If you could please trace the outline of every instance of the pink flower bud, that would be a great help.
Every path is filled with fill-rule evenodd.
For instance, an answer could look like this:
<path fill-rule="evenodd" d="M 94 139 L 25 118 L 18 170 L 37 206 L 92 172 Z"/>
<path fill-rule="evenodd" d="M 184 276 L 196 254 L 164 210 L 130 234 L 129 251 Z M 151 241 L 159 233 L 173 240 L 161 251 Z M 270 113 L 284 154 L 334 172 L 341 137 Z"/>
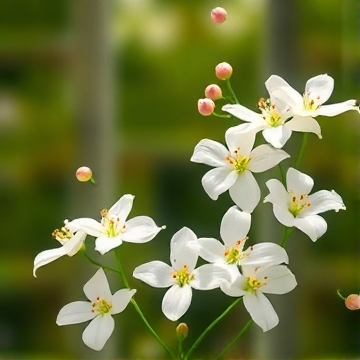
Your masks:
<path fill-rule="evenodd" d="M 207 98 L 203 99 L 199 99 L 198 102 L 198 110 L 200 114 L 204 116 L 208 116 L 212 114 L 214 110 L 215 106 L 215 103 L 210 99 Z"/>
<path fill-rule="evenodd" d="M 211 12 L 211 17 L 214 23 L 220 24 L 224 22 L 225 21 L 227 16 L 227 12 L 223 8 L 219 7 L 215 7 Z"/>
<path fill-rule="evenodd" d="M 79 168 L 78 168 L 76 172 L 76 177 L 79 181 L 84 182 L 85 182 L 91 179 L 92 177 L 92 171 L 89 167 L 83 166 Z"/>
<path fill-rule="evenodd" d="M 210 84 L 212 85 L 208 85 L 205 90 L 205 96 L 210 99 L 214 101 L 218 99 L 222 98 L 222 92 L 221 88 L 218 85 L 214 84 Z"/>
<path fill-rule="evenodd" d="M 352 294 L 348 296 L 345 301 L 345 306 L 350 310 L 359 310 L 360 308 L 360 296 L 357 294 Z"/>
<path fill-rule="evenodd" d="M 215 69 L 216 76 L 221 80 L 225 80 L 230 78 L 232 74 L 233 70 L 231 65 L 225 62 L 222 62 L 217 65 Z"/>

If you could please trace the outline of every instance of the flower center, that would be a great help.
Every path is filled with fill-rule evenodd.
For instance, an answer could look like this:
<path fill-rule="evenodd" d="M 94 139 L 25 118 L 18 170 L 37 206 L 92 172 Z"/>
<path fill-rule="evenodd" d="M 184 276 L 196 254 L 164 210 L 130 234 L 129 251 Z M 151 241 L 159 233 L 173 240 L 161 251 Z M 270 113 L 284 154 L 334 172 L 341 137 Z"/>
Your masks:
<path fill-rule="evenodd" d="M 230 152 L 228 156 L 226 156 L 225 160 L 236 170 L 238 174 L 240 174 L 246 170 L 251 159 L 250 157 L 246 157 L 238 153 L 240 148 L 235 149 L 232 153 Z"/>
<path fill-rule="evenodd" d="M 314 100 L 314 97 L 313 99 L 310 92 L 306 92 L 308 93 L 304 93 L 303 97 L 303 101 L 304 107 L 306 110 L 312 110 L 312 111 L 316 110 L 321 106 L 320 97 L 321 96 L 317 96 Z"/>
<path fill-rule="evenodd" d="M 237 241 L 235 245 L 231 248 L 230 249 L 226 249 L 224 253 L 226 263 L 239 265 L 241 260 L 245 257 L 247 256 L 242 250 L 245 243 L 248 238 L 249 237 L 244 237 L 246 238 Z"/>
<path fill-rule="evenodd" d="M 268 277 L 265 276 L 263 279 L 263 282 L 262 282 L 254 276 L 250 276 L 246 278 L 247 284 L 246 282 L 246 286 L 244 290 L 251 293 L 254 293 L 257 289 L 266 284 Z"/>
<path fill-rule="evenodd" d="M 106 235 L 109 237 L 115 237 L 122 233 L 126 232 L 126 225 L 121 222 L 119 217 L 113 216 L 109 216 L 109 211 L 105 209 L 100 212 L 100 213 L 102 217 L 101 222 L 102 226 L 106 229 Z"/>
<path fill-rule="evenodd" d="M 65 243 L 66 242 L 73 237 L 73 235 L 70 230 L 65 227 L 62 227 L 59 231 L 59 229 L 54 230 L 52 233 L 52 237 L 59 241 L 63 246 Z"/>
<path fill-rule="evenodd" d="M 273 127 L 277 127 L 281 125 L 282 125 L 283 121 L 282 122 L 282 117 L 278 112 L 274 103 L 272 103 L 270 99 L 265 100 L 264 98 L 261 98 L 258 103 L 258 107 L 262 113 L 262 116 L 264 120 L 269 126 Z"/>
<path fill-rule="evenodd" d="M 177 282 L 180 286 L 181 287 L 187 284 L 188 284 L 194 279 L 194 275 L 190 273 L 189 274 L 188 267 L 186 264 L 184 264 L 182 269 L 175 271 L 172 275 L 173 278 L 176 279 Z"/>
<path fill-rule="evenodd" d="M 101 315 L 105 315 L 103 314 L 109 313 L 112 308 L 112 304 L 103 299 L 102 299 L 99 297 L 96 298 L 96 299 L 92 304 L 93 309 L 90 311 L 93 313 L 97 312 Z"/>
<path fill-rule="evenodd" d="M 303 194 L 298 197 L 296 197 L 293 190 L 290 190 L 289 193 L 291 197 L 291 202 L 288 209 L 291 214 L 295 217 L 305 208 L 311 206 L 311 204 L 307 199 L 308 195 L 307 194 Z"/>

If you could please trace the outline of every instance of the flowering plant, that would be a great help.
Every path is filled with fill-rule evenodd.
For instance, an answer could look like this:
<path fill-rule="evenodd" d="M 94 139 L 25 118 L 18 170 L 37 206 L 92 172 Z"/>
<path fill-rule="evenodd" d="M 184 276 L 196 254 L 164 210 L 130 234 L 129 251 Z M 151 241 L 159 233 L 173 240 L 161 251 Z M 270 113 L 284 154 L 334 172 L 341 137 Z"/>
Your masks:
<path fill-rule="evenodd" d="M 199 114 L 239 118 L 243 123 L 228 129 L 225 134 L 226 146 L 210 139 L 203 139 L 195 147 L 191 161 L 214 167 L 202 177 L 202 185 L 207 195 L 214 201 L 228 190 L 234 205 L 227 210 L 220 223 L 221 241 L 202 233 L 200 238 L 189 228 L 183 227 L 172 236 L 170 242 L 170 264 L 159 260 L 150 261 L 135 268 L 131 276 L 155 288 L 168 288 L 161 305 L 163 314 L 171 321 L 176 322 L 185 314 L 191 305 L 193 290 L 210 290 L 218 288 L 226 295 L 236 298 L 230 306 L 208 326 L 194 343 L 185 350 L 183 344 L 188 332 L 188 324 L 179 323 L 176 330 L 179 345 L 177 351 L 170 349 L 151 326 L 136 301 L 136 290 L 131 286 L 119 256 L 119 247 L 127 242 L 140 244 L 153 240 L 166 226 L 157 226 L 154 220 L 146 215 L 128 219 L 133 204 L 134 196 L 129 194 L 124 195 L 108 210 L 102 210 L 100 220 L 85 218 L 66 220 L 62 229 L 54 231 L 53 236 L 62 246 L 54 249 L 43 251 L 35 257 L 33 271 L 34 277 L 39 268 L 65 255 L 72 256 L 80 252 L 99 268 L 95 274 L 84 286 L 84 292 L 89 301 L 77 301 L 64 306 L 59 312 L 56 323 L 62 325 L 91 321 L 84 331 L 82 337 L 85 344 L 93 350 L 102 350 L 113 331 L 115 324 L 112 316 L 122 312 L 130 302 L 151 332 L 172 359 L 189 359 L 195 349 L 210 330 L 238 304 L 242 301 L 251 318 L 245 326 L 224 348 L 215 358 L 221 358 L 241 336 L 255 323 L 264 331 L 269 331 L 280 322 L 276 312 L 265 294 L 286 294 L 295 288 L 297 284 L 295 277 L 288 267 L 289 258 L 284 248 L 292 231 L 295 227 L 315 241 L 327 231 L 327 221 L 317 214 L 332 210 L 337 211 L 346 209 L 342 199 L 335 191 L 321 190 L 309 195 L 314 185 L 313 178 L 299 171 L 309 132 L 321 137 L 321 130 L 315 116 L 335 116 L 350 110 L 359 110 L 355 100 L 349 100 L 338 104 L 322 105 L 330 98 L 334 85 L 334 80 L 326 74 L 316 76 L 307 81 L 303 97 L 280 77 L 273 74 L 264 84 L 269 93 L 269 99 L 260 99 L 258 103 L 259 112 L 255 112 L 240 105 L 231 87 L 230 80 L 233 70 L 228 63 L 220 63 L 215 70 L 217 78 L 224 81 L 231 96 L 223 97 L 221 87 L 214 84 L 207 87 L 205 91 L 206 98 L 198 101 Z M 266 182 L 269 193 L 262 202 L 271 202 L 275 218 L 284 226 L 284 236 L 277 244 L 270 236 L 269 241 L 246 246 L 251 225 L 253 212 L 261 200 L 261 191 L 254 174 L 266 171 L 276 166 L 280 167 L 279 179 L 271 179 Z M 285 177 L 283 161 L 294 156 L 281 149 L 290 139 L 293 131 L 303 132 L 303 142 L 295 164 L 288 166 Z M 117 269 L 93 261 L 87 254 L 85 245 L 87 235 L 95 238 L 95 250 L 105 257 L 108 253 L 116 257 Z M 118 273 L 124 286 L 112 295 L 104 270 Z M 90 169 L 83 167 L 77 173 L 80 181 L 93 180 Z M 212 14 L 214 21 L 223 22 L 227 15 L 218 10 Z M 215 103 L 220 99 L 226 101 L 221 113 L 215 112 Z M 347 301 L 349 309 L 359 308 L 358 300 L 353 297 Z M 254 147 L 257 134 L 260 130 L 266 143 Z M 207 263 L 197 267 L 199 256 Z"/>

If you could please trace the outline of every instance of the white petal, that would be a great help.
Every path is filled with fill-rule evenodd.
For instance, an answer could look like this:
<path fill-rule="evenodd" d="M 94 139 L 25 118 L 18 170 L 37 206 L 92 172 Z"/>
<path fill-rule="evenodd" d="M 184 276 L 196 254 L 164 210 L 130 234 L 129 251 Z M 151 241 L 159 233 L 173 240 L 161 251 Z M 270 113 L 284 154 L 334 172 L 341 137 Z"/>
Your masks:
<path fill-rule="evenodd" d="M 133 290 L 127 289 L 121 289 L 116 292 L 112 297 L 112 305 L 111 314 L 117 314 L 123 311 L 129 303 L 131 299 L 136 292 L 136 289 L 131 289 Z"/>
<path fill-rule="evenodd" d="M 289 127 L 283 126 L 278 126 L 276 127 L 271 127 L 264 130 L 263 131 L 263 135 L 266 141 L 274 147 L 277 148 L 282 148 L 291 136 L 292 132 Z"/>
<path fill-rule="evenodd" d="M 283 206 L 280 206 L 276 204 L 273 204 L 273 211 L 276 218 L 280 223 L 288 227 L 292 227 L 295 226 L 295 222 L 296 218 L 288 211 L 288 209 Z"/>
<path fill-rule="evenodd" d="M 247 249 L 244 253 L 245 256 L 241 262 L 241 265 L 246 266 L 259 267 L 277 265 L 283 263 L 288 263 L 289 259 L 285 249 L 274 243 L 265 242 L 263 243 L 255 244 Z"/>
<path fill-rule="evenodd" d="M 238 177 L 235 183 L 229 190 L 229 194 L 231 198 L 237 206 L 241 209 L 246 212 L 251 213 L 259 203 L 261 194 L 259 186 L 256 181 L 253 175 L 250 171 L 246 170 Z"/>
<path fill-rule="evenodd" d="M 344 102 L 335 104 L 327 105 L 322 105 L 318 110 L 318 115 L 329 116 L 329 117 L 336 116 L 350 110 L 358 110 L 358 106 L 356 104 L 356 100 L 349 100 Z"/>
<path fill-rule="evenodd" d="M 205 264 L 194 270 L 192 273 L 194 275 L 194 279 L 191 282 L 191 287 L 198 290 L 209 290 L 214 289 L 220 286 L 224 282 L 231 282 L 231 273 L 227 270 L 226 266 L 220 266 L 216 264 Z"/>
<path fill-rule="evenodd" d="M 105 230 L 103 226 L 97 221 L 91 218 L 80 218 L 72 221 L 66 222 L 66 226 L 70 231 L 74 233 L 78 231 L 78 230 L 82 230 L 86 232 L 87 234 L 95 237 L 99 237 L 105 233 Z"/>
<path fill-rule="evenodd" d="M 63 307 L 60 311 L 57 317 L 56 323 L 60 326 L 81 323 L 92 319 L 97 315 L 91 312 L 93 308 L 91 302 L 83 301 L 77 301 L 68 304 Z"/>
<path fill-rule="evenodd" d="M 207 261 L 211 263 L 224 263 L 224 258 L 225 246 L 219 241 L 215 239 L 211 238 L 200 238 L 196 241 L 191 241 L 187 244 L 192 249 L 202 258 Z"/>
<path fill-rule="evenodd" d="M 263 144 L 255 148 L 250 154 L 251 160 L 249 163 L 248 168 L 251 171 L 257 173 L 262 172 L 268 170 L 272 168 L 278 164 L 283 160 L 291 156 L 284 151 L 279 149 L 274 149 L 268 145 Z"/>
<path fill-rule="evenodd" d="M 310 215 L 304 218 L 295 218 L 294 221 L 294 226 L 309 236 L 311 240 L 315 242 L 318 238 L 319 238 L 326 232 L 327 228 L 327 224 L 326 222 L 321 216 L 317 215 Z"/>
<path fill-rule="evenodd" d="M 189 247 L 187 246 L 188 242 L 198 240 L 195 234 L 190 228 L 184 227 L 174 234 L 170 242 L 170 260 L 173 268 L 177 270 L 181 270 L 185 264 L 189 272 L 190 272 L 195 268 L 198 257 L 197 253 Z"/>
<path fill-rule="evenodd" d="M 131 210 L 133 205 L 133 201 L 135 196 L 130 194 L 126 194 L 121 197 L 109 210 L 109 216 L 115 216 L 119 218 L 120 218 L 121 222 L 125 222 Z"/>
<path fill-rule="evenodd" d="M 94 301 L 98 297 L 99 297 L 106 300 L 106 301 L 111 302 L 112 296 L 110 289 L 104 270 L 101 267 L 90 280 L 84 285 L 83 290 L 86 296 L 90 301 Z"/>
<path fill-rule="evenodd" d="M 229 113 L 234 116 L 244 121 L 251 122 L 257 122 L 261 119 L 261 115 L 241 105 L 237 104 L 227 104 L 222 107 L 222 110 Z"/>
<path fill-rule="evenodd" d="M 251 215 L 248 213 L 240 211 L 237 207 L 231 207 L 225 214 L 222 219 L 220 227 L 220 233 L 223 240 L 226 246 L 231 248 L 235 245 L 238 240 L 244 239 L 247 235 L 250 229 L 251 223 Z"/>
<path fill-rule="evenodd" d="M 43 251 L 36 256 L 34 260 L 33 275 L 35 278 L 36 276 L 36 272 L 38 268 L 58 259 L 59 258 L 67 254 L 67 252 L 64 246 L 57 248 Z"/>
<path fill-rule="evenodd" d="M 251 123 L 243 123 L 239 125 L 229 128 L 226 133 L 246 133 L 250 136 L 255 136 L 257 132 L 261 131 L 262 130 L 267 127 L 268 127 L 268 125 L 264 120 L 260 119 L 259 120 L 259 121 Z"/>
<path fill-rule="evenodd" d="M 326 190 L 322 190 L 308 196 L 308 201 L 311 205 L 307 207 L 301 212 L 299 217 L 303 217 L 312 214 L 318 214 L 326 211 L 333 210 L 337 211 L 341 210 L 345 210 L 346 208 L 341 197 L 333 189 L 331 192 Z"/>
<path fill-rule="evenodd" d="M 261 286 L 260 290 L 264 293 L 277 294 L 284 294 L 289 292 L 295 288 L 297 284 L 295 277 L 292 273 L 286 266 L 282 265 L 278 265 L 259 269 L 256 274 L 257 278 L 260 280 L 266 277 L 267 281 L 265 285 Z"/>
<path fill-rule="evenodd" d="M 193 154 L 190 160 L 193 162 L 206 164 L 212 166 L 217 167 L 227 165 L 225 159 L 228 155 L 229 151 L 224 145 L 218 142 L 212 140 L 206 139 L 202 139 L 196 146 Z"/>
<path fill-rule="evenodd" d="M 94 350 L 98 351 L 102 350 L 102 349 L 114 330 L 114 320 L 110 314 L 107 314 L 103 316 L 99 315 L 90 322 L 90 323 L 85 329 L 82 336 L 83 342 L 89 347 Z"/>
<path fill-rule="evenodd" d="M 309 194 L 313 187 L 314 183 L 313 179 L 309 176 L 293 168 L 289 168 L 286 175 L 286 179 L 287 187 L 288 191 L 294 191 L 296 196 L 307 194 Z"/>
<path fill-rule="evenodd" d="M 271 179 L 266 182 L 266 186 L 267 186 L 270 192 L 264 199 L 264 203 L 269 202 L 277 205 L 286 209 L 288 208 L 289 194 L 286 190 L 284 186 L 279 180 L 275 179 Z"/>
<path fill-rule="evenodd" d="M 284 126 L 289 129 L 293 131 L 302 132 L 308 132 L 316 134 L 320 139 L 322 138 L 320 125 L 319 124 L 315 119 L 309 116 L 304 116 L 304 117 L 295 115 L 290 121 L 286 122 Z"/>
<path fill-rule="evenodd" d="M 278 324 L 279 320 L 277 315 L 271 304 L 267 298 L 260 291 L 256 291 L 254 294 L 246 293 L 243 298 L 244 304 L 245 307 L 256 324 L 261 327 L 264 332 L 272 329 Z"/>
<path fill-rule="evenodd" d="M 255 133 L 251 131 L 243 132 L 235 132 L 232 130 L 228 130 L 225 134 L 226 143 L 231 153 L 232 152 L 237 151 L 239 155 L 241 155 L 245 157 L 248 157 L 254 145 L 255 139 Z"/>
<path fill-rule="evenodd" d="M 265 86 L 269 93 L 271 94 L 273 90 L 277 89 L 281 87 L 291 87 L 284 79 L 277 75 L 271 75 L 267 80 L 265 83 Z"/>
<path fill-rule="evenodd" d="M 246 290 L 242 290 L 246 287 L 246 279 L 238 271 L 238 275 L 235 281 L 229 282 L 225 282 L 220 285 L 220 289 L 227 295 L 233 297 L 240 297 L 246 294 Z"/>
<path fill-rule="evenodd" d="M 163 228 L 157 226 L 152 218 L 145 216 L 138 216 L 131 219 L 126 222 L 126 231 L 121 235 L 122 240 L 126 242 L 139 243 L 145 243 L 152 240 Z"/>
<path fill-rule="evenodd" d="M 82 247 L 84 243 L 85 239 L 87 235 L 83 230 L 79 230 L 72 238 L 65 242 L 64 247 L 66 249 L 68 256 L 72 256 L 76 254 Z"/>
<path fill-rule="evenodd" d="M 95 250 L 99 252 L 103 255 L 109 251 L 121 245 L 122 243 L 122 237 L 121 239 L 122 234 L 119 235 L 115 237 L 113 237 L 101 236 L 96 239 L 95 244 Z"/>
<path fill-rule="evenodd" d="M 159 288 L 165 288 L 170 286 L 174 284 L 174 280 L 172 276 L 174 269 L 167 264 L 163 262 L 159 261 L 153 261 L 141 265 L 135 268 L 132 276 L 146 283 L 151 286 Z"/>
<path fill-rule="evenodd" d="M 304 110 L 303 97 L 296 90 L 289 86 L 288 87 L 284 86 L 273 90 L 271 93 L 271 95 L 282 100 L 283 101 L 288 104 L 291 109 L 292 112 L 296 114 L 300 113 Z"/>
<path fill-rule="evenodd" d="M 237 172 L 231 168 L 227 167 L 219 167 L 213 169 L 209 171 L 203 176 L 202 180 L 202 184 L 205 190 L 209 197 L 213 200 L 217 200 L 218 196 L 228 190 L 235 182 L 238 176 Z"/>
<path fill-rule="evenodd" d="M 305 89 L 305 93 L 309 93 L 311 94 L 311 98 L 319 98 L 318 100 L 321 104 L 327 101 L 331 95 L 333 91 L 334 85 L 334 79 L 326 74 L 322 74 L 312 78 L 307 81 Z"/>
<path fill-rule="evenodd" d="M 185 285 L 181 287 L 178 285 L 174 285 L 168 290 L 164 296 L 162 303 L 162 310 L 165 316 L 170 320 L 174 321 L 178 320 L 182 316 L 183 316 L 188 309 L 190 305 L 192 297 L 192 290 L 189 285 Z"/>

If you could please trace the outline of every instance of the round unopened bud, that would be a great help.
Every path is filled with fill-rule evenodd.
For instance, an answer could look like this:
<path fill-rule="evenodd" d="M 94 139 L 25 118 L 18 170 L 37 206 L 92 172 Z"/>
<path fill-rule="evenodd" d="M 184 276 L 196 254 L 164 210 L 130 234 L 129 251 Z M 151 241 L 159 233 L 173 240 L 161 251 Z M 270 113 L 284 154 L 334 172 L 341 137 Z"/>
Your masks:
<path fill-rule="evenodd" d="M 214 84 L 210 84 L 212 85 L 208 85 L 205 90 L 205 94 L 206 98 L 210 99 L 214 101 L 218 99 L 222 98 L 222 92 L 221 88 L 218 85 Z"/>
<path fill-rule="evenodd" d="M 181 341 L 182 341 L 187 337 L 188 333 L 188 327 L 186 323 L 181 323 L 177 326 L 176 331 L 177 336 L 180 342 Z"/>
<path fill-rule="evenodd" d="M 357 294 L 352 294 L 348 296 L 345 301 L 345 306 L 350 310 L 359 310 L 360 308 L 360 296 Z"/>
<path fill-rule="evenodd" d="M 214 110 L 215 106 L 215 103 L 210 99 L 207 98 L 203 99 L 199 99 L 198 102 L 198 110 L 200 114 L 204 116 L 208 116 L 212 114 Z"/>
<path fill-rule="evenodd" d="M 233 70 L 231 65 L 225 62 L 222 62 L 217 65 L 215 69 L 215 73 L 218 79 L 219 78 L 221 80 L 225 80 L 230 78 L 232 74 Z"/>
<path fill-rule="evenodd" d="M 211 12 L 211 17 L 214 23 L 220 24 L 224 22 L 226 20 L 227 14 L 226 10 L 220 7 L 215 7 Z"/>
<path fill-rule="evenodd" d="M 79 168 L 78 168 L 76 172 L 76 177 L 79 181 L 84 182 L 89 181 L 92 177 L 92 171 L 89 167 L 83 166 Z"/>

